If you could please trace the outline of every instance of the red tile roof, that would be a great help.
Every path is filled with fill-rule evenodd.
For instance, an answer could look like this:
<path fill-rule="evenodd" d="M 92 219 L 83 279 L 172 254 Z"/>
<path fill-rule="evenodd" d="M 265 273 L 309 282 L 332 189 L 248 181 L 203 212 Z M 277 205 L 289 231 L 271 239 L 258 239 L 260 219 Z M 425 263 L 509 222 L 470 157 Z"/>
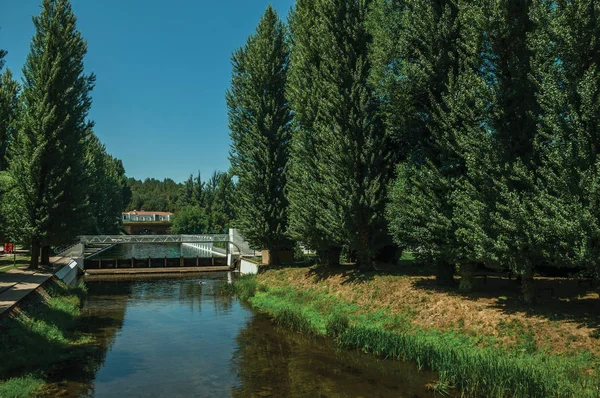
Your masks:
<path fill-rule="evenodd" d="M 137 211 L 133 210 L 135 211 L 124 212 L 123 214 L 136 215 L 146 216 L 151 215 L 159 215 L 166 216 L 173 215 L 173 213 L 169 212 L 163 212 L 143 211 Z"/>

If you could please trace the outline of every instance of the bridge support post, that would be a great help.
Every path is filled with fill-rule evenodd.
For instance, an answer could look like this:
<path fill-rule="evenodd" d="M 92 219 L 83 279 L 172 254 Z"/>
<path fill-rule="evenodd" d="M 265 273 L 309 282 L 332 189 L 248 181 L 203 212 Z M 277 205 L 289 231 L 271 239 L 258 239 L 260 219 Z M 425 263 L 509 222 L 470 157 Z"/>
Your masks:
<path fill-rule="evenodd" d="M 184 265 L 184 257 L 182 256 L 180 256 L 180 267 L 183 267 Z"/>
<path fill-rule="evenodd" d="M 199 265 L 199 256 L 197 256 L 196 259 L 196 267 L 200 266 Z"/>
<path fill-rule="evenodd" d="M 134 268 L 134 259 L 132 256 L 130 263 L 131 261 L 131 268 Z"/>
<path fill-rule="evenodd" d="M 151 257 L 148 257 L 148 265 L 150 269 L 151 267 Z"/>
<path fill-rule="evenodd" d="M 231 266 L 232 265 L 232 261 L 231 244 L 233 241 L 233 231 L 232 229 L 228 229 L 228 239 L 226 245 L 226 256 L 227 266 Z"/>
<path fill-rule="evenodd" d="M 102 259 L 99 259 L 99 269 L 101 269 L 102 265 Z"/>
<path fill-rule="evenodd" d="M 166 269 L 167 265 L 167 257 L 165 257 L 164 260 L 164 266 Z"/>

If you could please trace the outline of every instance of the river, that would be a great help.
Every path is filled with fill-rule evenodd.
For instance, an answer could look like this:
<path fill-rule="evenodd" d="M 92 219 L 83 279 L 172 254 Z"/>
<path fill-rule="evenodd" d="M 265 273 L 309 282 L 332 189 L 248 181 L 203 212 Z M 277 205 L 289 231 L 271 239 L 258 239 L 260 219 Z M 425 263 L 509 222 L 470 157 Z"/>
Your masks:
<path fill-rule="evenodd" d="M 337 349 L 329 340 L 304 336 L 276 326 L 264 315 L 255 313 L 247 304 L 219 293 L 220 286 L 229 279 L 225 273 L 180 278 L 124 279 L 87 280 L 88 297 L 83 309 L 83 331 L 94 336 L 95 353 L 78 363 L 65 364 L 59 371 L 62 382 L 56 386 L 56 392 L 71 397 L 404 397 L 434 397 L 424 386 L 436 378 L 429 372 L 417 372 L 416 365 L 381 359 L 354 351 Z"/>

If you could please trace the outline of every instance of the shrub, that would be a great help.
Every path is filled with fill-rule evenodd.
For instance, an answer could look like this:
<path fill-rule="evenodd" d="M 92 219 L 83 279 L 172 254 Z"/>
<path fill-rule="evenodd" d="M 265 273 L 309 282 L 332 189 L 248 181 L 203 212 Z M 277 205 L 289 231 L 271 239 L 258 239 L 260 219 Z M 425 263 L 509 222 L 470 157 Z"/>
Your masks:
<path fill-rule="evenodd" d="M 339 312 L 335 312 L 329 318 L 326 325 L 326 331 L 328 336 L 337 337 L 346 331 L 349 326 L 349 318 L 346 314 Z"/>
<path fill-rule="evenodd" d="M 279 325 L 291 328 L 293 330 L 304 333 L 317 334 L 315 329 L 306 315 L 302 313 L 301 309 L 286 308 L 274 315 L 274 318 Z"/>
<path fill-rule="evenodd" d="M 239 299 L 243 300 L 247 300 L 255 295 L 258 287 L 258 283 L 253 275 L 245 275 L 240 277 L 236 282 L 235 280 L 234 286 L 235 292 Z"/>

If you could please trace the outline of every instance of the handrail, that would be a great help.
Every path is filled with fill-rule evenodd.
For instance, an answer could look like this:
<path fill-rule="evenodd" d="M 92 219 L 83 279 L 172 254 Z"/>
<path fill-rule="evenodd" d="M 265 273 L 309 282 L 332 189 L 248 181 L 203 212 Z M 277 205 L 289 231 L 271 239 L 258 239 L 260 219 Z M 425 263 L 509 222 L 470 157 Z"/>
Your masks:
<path fill-rule="evenodd" d="M 58 255 L 67 251 L 71 249 L 80 244 L 81 244 L 81 242 L 77 242 L 69 245 L 60 246 L 55 248 L 54 251 L 55 254 Z"/>
<path fill-rule="evenodd" d="M 200 243 L 223 242 L 229 242 L 229 234 L 206 234 L 204 235 L 101 235 L 93 236 L 89 235 L 79 236 L 80 243 L 87 244 L 102 244 L 109 243 L 114 244 L 157 243 Z"/>

